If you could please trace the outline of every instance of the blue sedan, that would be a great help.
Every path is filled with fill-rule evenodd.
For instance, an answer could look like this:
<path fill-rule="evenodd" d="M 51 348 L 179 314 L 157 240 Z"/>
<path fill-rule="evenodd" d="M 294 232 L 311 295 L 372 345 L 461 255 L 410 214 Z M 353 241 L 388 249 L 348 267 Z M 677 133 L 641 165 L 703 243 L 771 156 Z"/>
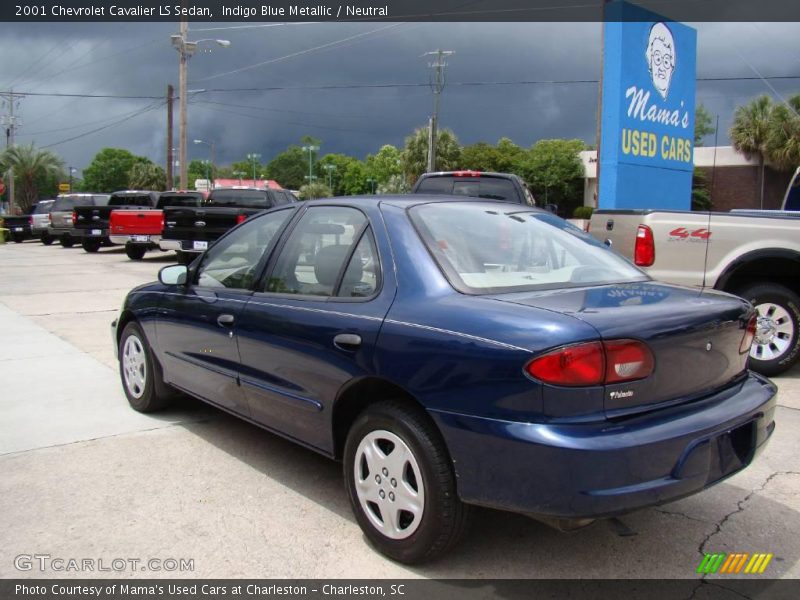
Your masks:
<path fill-rule="evenodd" d="M 604 517 L 674 500 L 702 490 L 747 467 L 774 431 L 775 386 L 745 368 L 756 321 L 751 305 L 728 294 L 659 284 L 578 229 L 545 211 L 506 203 L 445 197 L 332 198 L 280 207 L 247 219 L 189 265 L 162 268 L 158 282 L 131 290 L 113 327 L 123 387 L 132 408 L 143 412 L 163 408 L 176 393 L 184 392 L 343 463 L 346 488 L 357 520 L 369 541 L 389 557 L 408 564 L 429 561 L 451 548 L 465 530 L 473 504 L 528 514 L 562 527 L 574 527 Z"/>

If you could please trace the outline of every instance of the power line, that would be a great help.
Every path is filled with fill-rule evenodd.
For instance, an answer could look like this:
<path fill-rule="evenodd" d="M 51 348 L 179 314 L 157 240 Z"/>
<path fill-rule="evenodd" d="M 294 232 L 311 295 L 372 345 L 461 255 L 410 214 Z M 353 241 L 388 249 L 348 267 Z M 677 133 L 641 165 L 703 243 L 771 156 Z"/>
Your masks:
<path fill-rule="evenodd" d="M 331 49 L 346 42 L 361 38 L 404 25 L 406 23 L 394 23 L 369 31 L 360 33 L 310 48 L 295 52 L 289 54 L 225 72 L 194 80 L 194 82 L 206 81 L 245 71 L 290 59 L 299 56 L 327 49 Z"/>
<path fill-rule="evenodd" d="M 40 148 L 50 148 L 56 146 L 88 136 L 98 132 L 118 125 L 160 107 L 160 106 L 164 104 L 163 98 L 161 102 L 156 102 L 142 109 L 140 109 L 127 116 L 116 121 L 81 134 L 53 143 L 42 146 Z"/>

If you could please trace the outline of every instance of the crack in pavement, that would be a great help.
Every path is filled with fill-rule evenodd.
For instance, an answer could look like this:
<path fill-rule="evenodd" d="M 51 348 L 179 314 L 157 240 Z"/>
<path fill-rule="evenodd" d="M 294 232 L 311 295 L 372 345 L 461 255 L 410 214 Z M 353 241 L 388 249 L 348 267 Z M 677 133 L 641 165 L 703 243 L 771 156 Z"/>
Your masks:
<path fill-rule="evenodd" d="M 666 515 L 678 516 L 686 518 L 686 519 L 703 523 L 708 524 L 708 521 L 706 520 L 691 516 L 679 511 L 670 511 L 659 508 L 654 508 L 655 511 Z"/>
<path fill-rule="evenodd" d="M 800 408 L 796 407 L 787 406 L 787 405 L 786 405 L 779 404 L 775 405 L 781 408 L 784 408 L 789 410 L 800 411 Z"/>
<path fill-rule="evenodd" d="M 746 503 L 757 493 L 763 491 L 770 482 L 778 476 L 789 475 L 800 475 L 799 471 L 776 471 L 769 475 L 763 483 L 759 487 L 752 490 L 741 500 L 737 502 L 737 508 L 724 516 L 715 526 L 714 530 L 707 534 L 698 547 L 698 551 L 701 556 L 705 556 L 705 548 L 711 538 L 719 534 L 727 521 L 735 515 L 744 511 Z M 702 584 L 711 583 L 706 580 L 707 572 L 701 577 L 699 586 L 694 589 L 690 598 L 694 598 L 695 594 Z M 717 584 L 712 584 L 721 587 Z"/>

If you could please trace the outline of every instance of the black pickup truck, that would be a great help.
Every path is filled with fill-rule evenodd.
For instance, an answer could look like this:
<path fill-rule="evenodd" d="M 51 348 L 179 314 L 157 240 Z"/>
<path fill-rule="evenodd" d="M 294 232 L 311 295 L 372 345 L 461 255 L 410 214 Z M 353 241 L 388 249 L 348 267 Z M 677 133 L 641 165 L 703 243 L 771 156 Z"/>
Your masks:
<path fill-rule="evenodd" d="M 0 216 L 0 220 L 2 220 L 2 227 L 7 230 L 10 238 L 16 243 L 21 243 L 25 240 L 31 238 L 31 228 L 30 226 L 31 214 L 15 216 L 7 215 Z"/>
<path fill-rule="evenodd" d="M 149 207 L 155 208 L 160 193 L 152 191 L 125 190 L 112 193 L 106 206 L 76 206 L 73 215 L 74 226 L 72 232 L 73 237 L 81 239 L 83 249 L 87 252 L 97 252 L 102 245 L 112 245 L 109 235 L 109 222 L 112 211 L 125 208 Z"/>
<path fill-rule="evenodd" d="M 222 188 L 212 190 L 205 205 L 201 207 L 168 207 L 164 209 L 164 229 L 159 245 L 162 250 L 175 250 L 181 263 L 188 264 L 200 253 L 204 251 L 225 233 L 252 215 L 275 206 L 296 201 L 295 197 L 286 190 L 261 189 L 242 187 Z"/>
<path fill-rule="evenodd" d="M 457 195 L 505 201 L 533 206 L 537 206 L 534 198 L 524 181 L 519 176 L 509 173 L 500 173 L 465 170 L 459 171 L 437 172 L 426 173 L 420 176 L 412 189 L 411 194 L 430 194 Z"/>

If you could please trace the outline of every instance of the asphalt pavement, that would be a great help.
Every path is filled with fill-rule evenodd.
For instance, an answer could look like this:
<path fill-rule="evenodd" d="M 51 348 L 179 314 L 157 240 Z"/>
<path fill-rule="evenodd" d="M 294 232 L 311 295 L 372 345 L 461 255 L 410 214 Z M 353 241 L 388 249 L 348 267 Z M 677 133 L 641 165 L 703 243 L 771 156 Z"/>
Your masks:
<path fill-rule="evenodd" d="M 0 577 L 64 577 L 507 578 L 692 578 L 704 552 L 765 552 L 775 554 L 766 574 L 773 577 L 800 577 L 800 464 L 796 455 L 800 430 L 800 366 L 774 380 L 780 388 L 776 430 L 771 443 L 751 467 L 699 495 L 564 534 L 523 516 L 481 509 L 463 543 L 452 554 L 429 566 L 410 568 L 390 562 L 370 548 L 355 522 L 345 494 L 340 465 L 191 399 L 152 417 L 129 410 L 121 388 L 109 328 L 129 288 L 155 279 L 159 268 L 175 261 L 171 253 L 152 252 L 142 261 L 130 261 L 120 248 L 103 249 L 97 254 L 31 242 L 0 245 L 0 543 Z M 53 570 L 53 558 L 95 561 L 92 572 Z M 128 561 L 124 569 L 97 570 L 117 559 Z M 132 567 L 128 559 L 161 561 Z M 18 558 L 45 554 L 49 559 Z"/>

